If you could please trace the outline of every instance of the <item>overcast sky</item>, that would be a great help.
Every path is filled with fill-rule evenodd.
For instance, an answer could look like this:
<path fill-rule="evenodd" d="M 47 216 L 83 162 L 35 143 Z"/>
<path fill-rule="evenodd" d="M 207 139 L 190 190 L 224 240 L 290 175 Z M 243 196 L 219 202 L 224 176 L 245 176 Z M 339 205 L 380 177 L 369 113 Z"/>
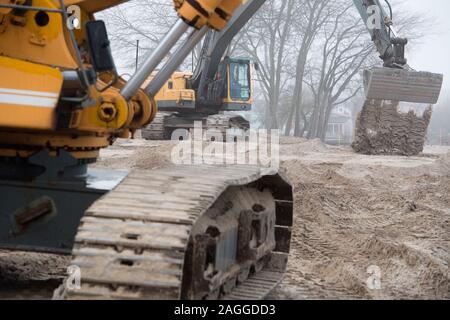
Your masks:
<path fill-rule="evenodd" d="M 432 32 L 434 34 L 427 38 L 423 44 L 414 48 L 408 52 L 408 57 L 409 63 L 415 70 L 427 71 L 439 73 L 444 73 L 445 77 L 444 90 L 446 95 L 450 94 L 450 0 L 402 0 L 408 3 L 408 8 L 415 11 L 424 13 L 435 19 L 436 26 Z"/>

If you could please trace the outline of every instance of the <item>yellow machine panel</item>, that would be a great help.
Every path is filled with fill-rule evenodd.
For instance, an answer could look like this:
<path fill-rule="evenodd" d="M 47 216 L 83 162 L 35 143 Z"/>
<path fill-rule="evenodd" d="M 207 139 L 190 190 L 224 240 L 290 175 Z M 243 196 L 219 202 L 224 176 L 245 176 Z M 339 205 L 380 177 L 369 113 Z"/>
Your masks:
<path fill-rule="evenodd" d="M 54 129 L 55 121 L 55 110 L 61 89 L 63 78 L 59 70 L 54 68 L 0 56 L 0 74 L 5 76 L 0 77 L 0 127 L 6 128 L 9 127 L 14 128 L 50 130 Z"/>
<path fill-rule="evenodd" d="M 78 65 L 67 43 L 67 35 L 64 31 L 62 14 L 42 11 L 28 11 L 24 12 L 23 16 L 16 14 L 10 14 L 8 18 L 1 19 L 0 30 L 1 39 L 0 44 L 0 51 L 1 55 L 48 65 L 76 69 Z M 47 0 L 34 0 L 32 4 L 38 7 L 43 7 L 57 9 L 58 7 L 53 1 Z M 6 1 L 0 1 L 1 3 Z"/>
<path fill-rule="evenodd" d="M 171 102 L 176 104 L 182 101 L 190 101 L 194 103 L 196 99 L 195 91 L 187 88 L 187 81 L 192 75 L 192 73 L 186 72 L 175 72 L 171 77 L 164 85 L 163 87 L 154 97 L 158 104 L 166 102 Z M 145 82 L 143 88 L 154 78 L 154 74 Z"/>
<path fill-rule="evenodd" d="M 122 3 L 126 2 L 128 0 L 99 0 L 95 1 L 89 0 L 65 0 L 64 2 L 67 7 L 74 5 L 80 6 L 84 11 L 90 13 L 90 14 L 95 13 L 102 10 L 113 7 Z"/>

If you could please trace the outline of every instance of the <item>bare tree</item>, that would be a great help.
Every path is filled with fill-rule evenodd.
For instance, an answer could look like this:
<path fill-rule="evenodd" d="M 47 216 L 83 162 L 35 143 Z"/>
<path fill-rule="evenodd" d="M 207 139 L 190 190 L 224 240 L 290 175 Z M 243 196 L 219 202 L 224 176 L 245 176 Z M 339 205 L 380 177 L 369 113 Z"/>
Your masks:
<path fill-rule="evenodd" d="M 111 40 L 114 54 L 117 58 L 120 68 L 129 71 L 135 68 L 136 58 L 137 42 L 139 39 L 139 59 L 141 60 L 150 50 L 154 49 L 160 40 L 174 23 L 177 17 L 177 15 L 171 2 L 160 0 L 134 0 L 100 13 L 101 18 L 105 20 L 108 26 L 109 36 Z"/>
<path fill-rule="evenodd" d="M 329 23 L 325 26 L 323 33 L 323 40 L 319 47 L 321 48 L 321 61 L 313 81 L 310 85 L 315 97 L 314 109 L 309 122 L 307 137 L 324 139 L 329 118 L 333 107 L 349 100 L 360 90 L 362 82 L 359 78 L 356 85 L 352 85 L 354 78 L 360 74 L 360 70 L 369 62 L 368 57 L 373 54 L 373 46 L 371 42 L 367 40 L 365 27 L 362 23 L 358 23 L 358 18 L 349 13 L 353 6 L 347 3 L 347 6 L 341 6 L 340 10 Z"/>
<path fill-rule="evenodd" d="M 258 74 L 258 78 L 265 100 L 267 104 L 265 122 L 267 128 L 279 128 L 279 122 L 277 113 L 281 95 L 287 81 L 286 76 L 286 70 L 289 58 L 287 47 L 291 34 L 292 21 L 294 12 L 295 5 L 298 0 L 268 0 L 248 25 L 242 31 L 237 40 L 237 48 L 249 55 L 259 64 L 260 68 Z"/>
<path fill-rule="evenodd" d="M 305 118 L 301 108 L 303 97 L 303 84 L 306 70 L 306 66 L 311 47 L 319 31 L 327 20 L 330 13 L 329 6 L 332 1 L 330 0 L 304 0 L 297 3 L 297 19 L 295 19 L 295 29 L 301 31 L 300 44 L 297 55 L 295 73 L 295 82 L 291 100 L 289 114 L 286 122 L 285 131 L 285 135 L 290 135 L 292 128 L 294 128 L 294 135 L 298 137 L 301 133 L 300 124 L 301 117 Z"/>
<path fill-rule="evenodd" d="M 294 135 L 302 137 L 307 130 L 307 138 L 325 138 L 328 123 L 333 108 L 355 98 L 362 89 L 361 71 L 379 62 L 376 52 L 365 28 L 364 23 L 356 13 L 352 4 L 347 1 L 339 0 L 331 1 L 321 0 L 320 3 L 317 16 L 311 15 L 313 22 L 315 17 L 318 22 L 312 30 L 312 35 L 304 34 L 303 39 L 310 40 L 309 49 L 302 41 L 296 72 L 296 82 L 292 102 L 291 114 L 295 114 L 293 121 L 289 118 L 286 127 L 285 133 L 290 134 L 292 129 L 290 127 L 291 122 L 295 127 Z M 414 43 L 425 35 L 431 26 L 427 17 L 412 14 L 404 8 L 396 19 L 398 31 L 405 32 Z M 312 106 L 302 103 L 304 92 L 298 81 L 306 82 L 314 97 L 314 102 Z M 315 11 L 309 6 L 303 6 L 303 10 L 310 13 Z M 310 69 L 309 80 L 305 78 L 305 67 Z M 314 58 L 308 60 L 308 54 Z M 306 56 L 300 57 L 306 51 Z M 324 6 L 321 12 L 320 5 Z"/>

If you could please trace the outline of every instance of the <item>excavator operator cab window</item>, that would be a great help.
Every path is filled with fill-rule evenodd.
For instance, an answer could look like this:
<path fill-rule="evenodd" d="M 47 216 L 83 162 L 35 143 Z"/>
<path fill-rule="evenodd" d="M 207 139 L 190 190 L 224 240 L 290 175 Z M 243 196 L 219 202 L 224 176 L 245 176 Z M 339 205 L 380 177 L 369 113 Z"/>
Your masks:
<path fill-rule="evenodd" d="M 249 62 L 239 61 L 240 62 L 232 61 L 229 66 L 229 89 L 230 98 L 235 101 L 246 101 L 250 100 L 251 96 L 250 79 L 250 66 Z"/>

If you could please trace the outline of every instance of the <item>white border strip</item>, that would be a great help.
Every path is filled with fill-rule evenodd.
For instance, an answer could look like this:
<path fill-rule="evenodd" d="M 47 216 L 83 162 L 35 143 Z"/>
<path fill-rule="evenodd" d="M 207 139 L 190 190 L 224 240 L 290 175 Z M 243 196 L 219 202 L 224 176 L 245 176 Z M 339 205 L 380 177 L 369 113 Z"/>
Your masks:
<path fill-rule="evenodd" d="M 47 97 L 58 98 L 60 94 L 56 93 L 46 92 L 27 90 L 22 90 L 12 89 L 0 88 L 0 94 L 6 94 L 21 95 L 34 96 Z"/>
<path fill-rule="evenodd" d="M 0 91 L 0 103 L 8 104 L 21 105 L 36 107 L 55 108 L 57 104 L 58 100 L 57 98 L 48 98 L 33 96 L 18 95 L 10 94 L 2 94 Z"/>

